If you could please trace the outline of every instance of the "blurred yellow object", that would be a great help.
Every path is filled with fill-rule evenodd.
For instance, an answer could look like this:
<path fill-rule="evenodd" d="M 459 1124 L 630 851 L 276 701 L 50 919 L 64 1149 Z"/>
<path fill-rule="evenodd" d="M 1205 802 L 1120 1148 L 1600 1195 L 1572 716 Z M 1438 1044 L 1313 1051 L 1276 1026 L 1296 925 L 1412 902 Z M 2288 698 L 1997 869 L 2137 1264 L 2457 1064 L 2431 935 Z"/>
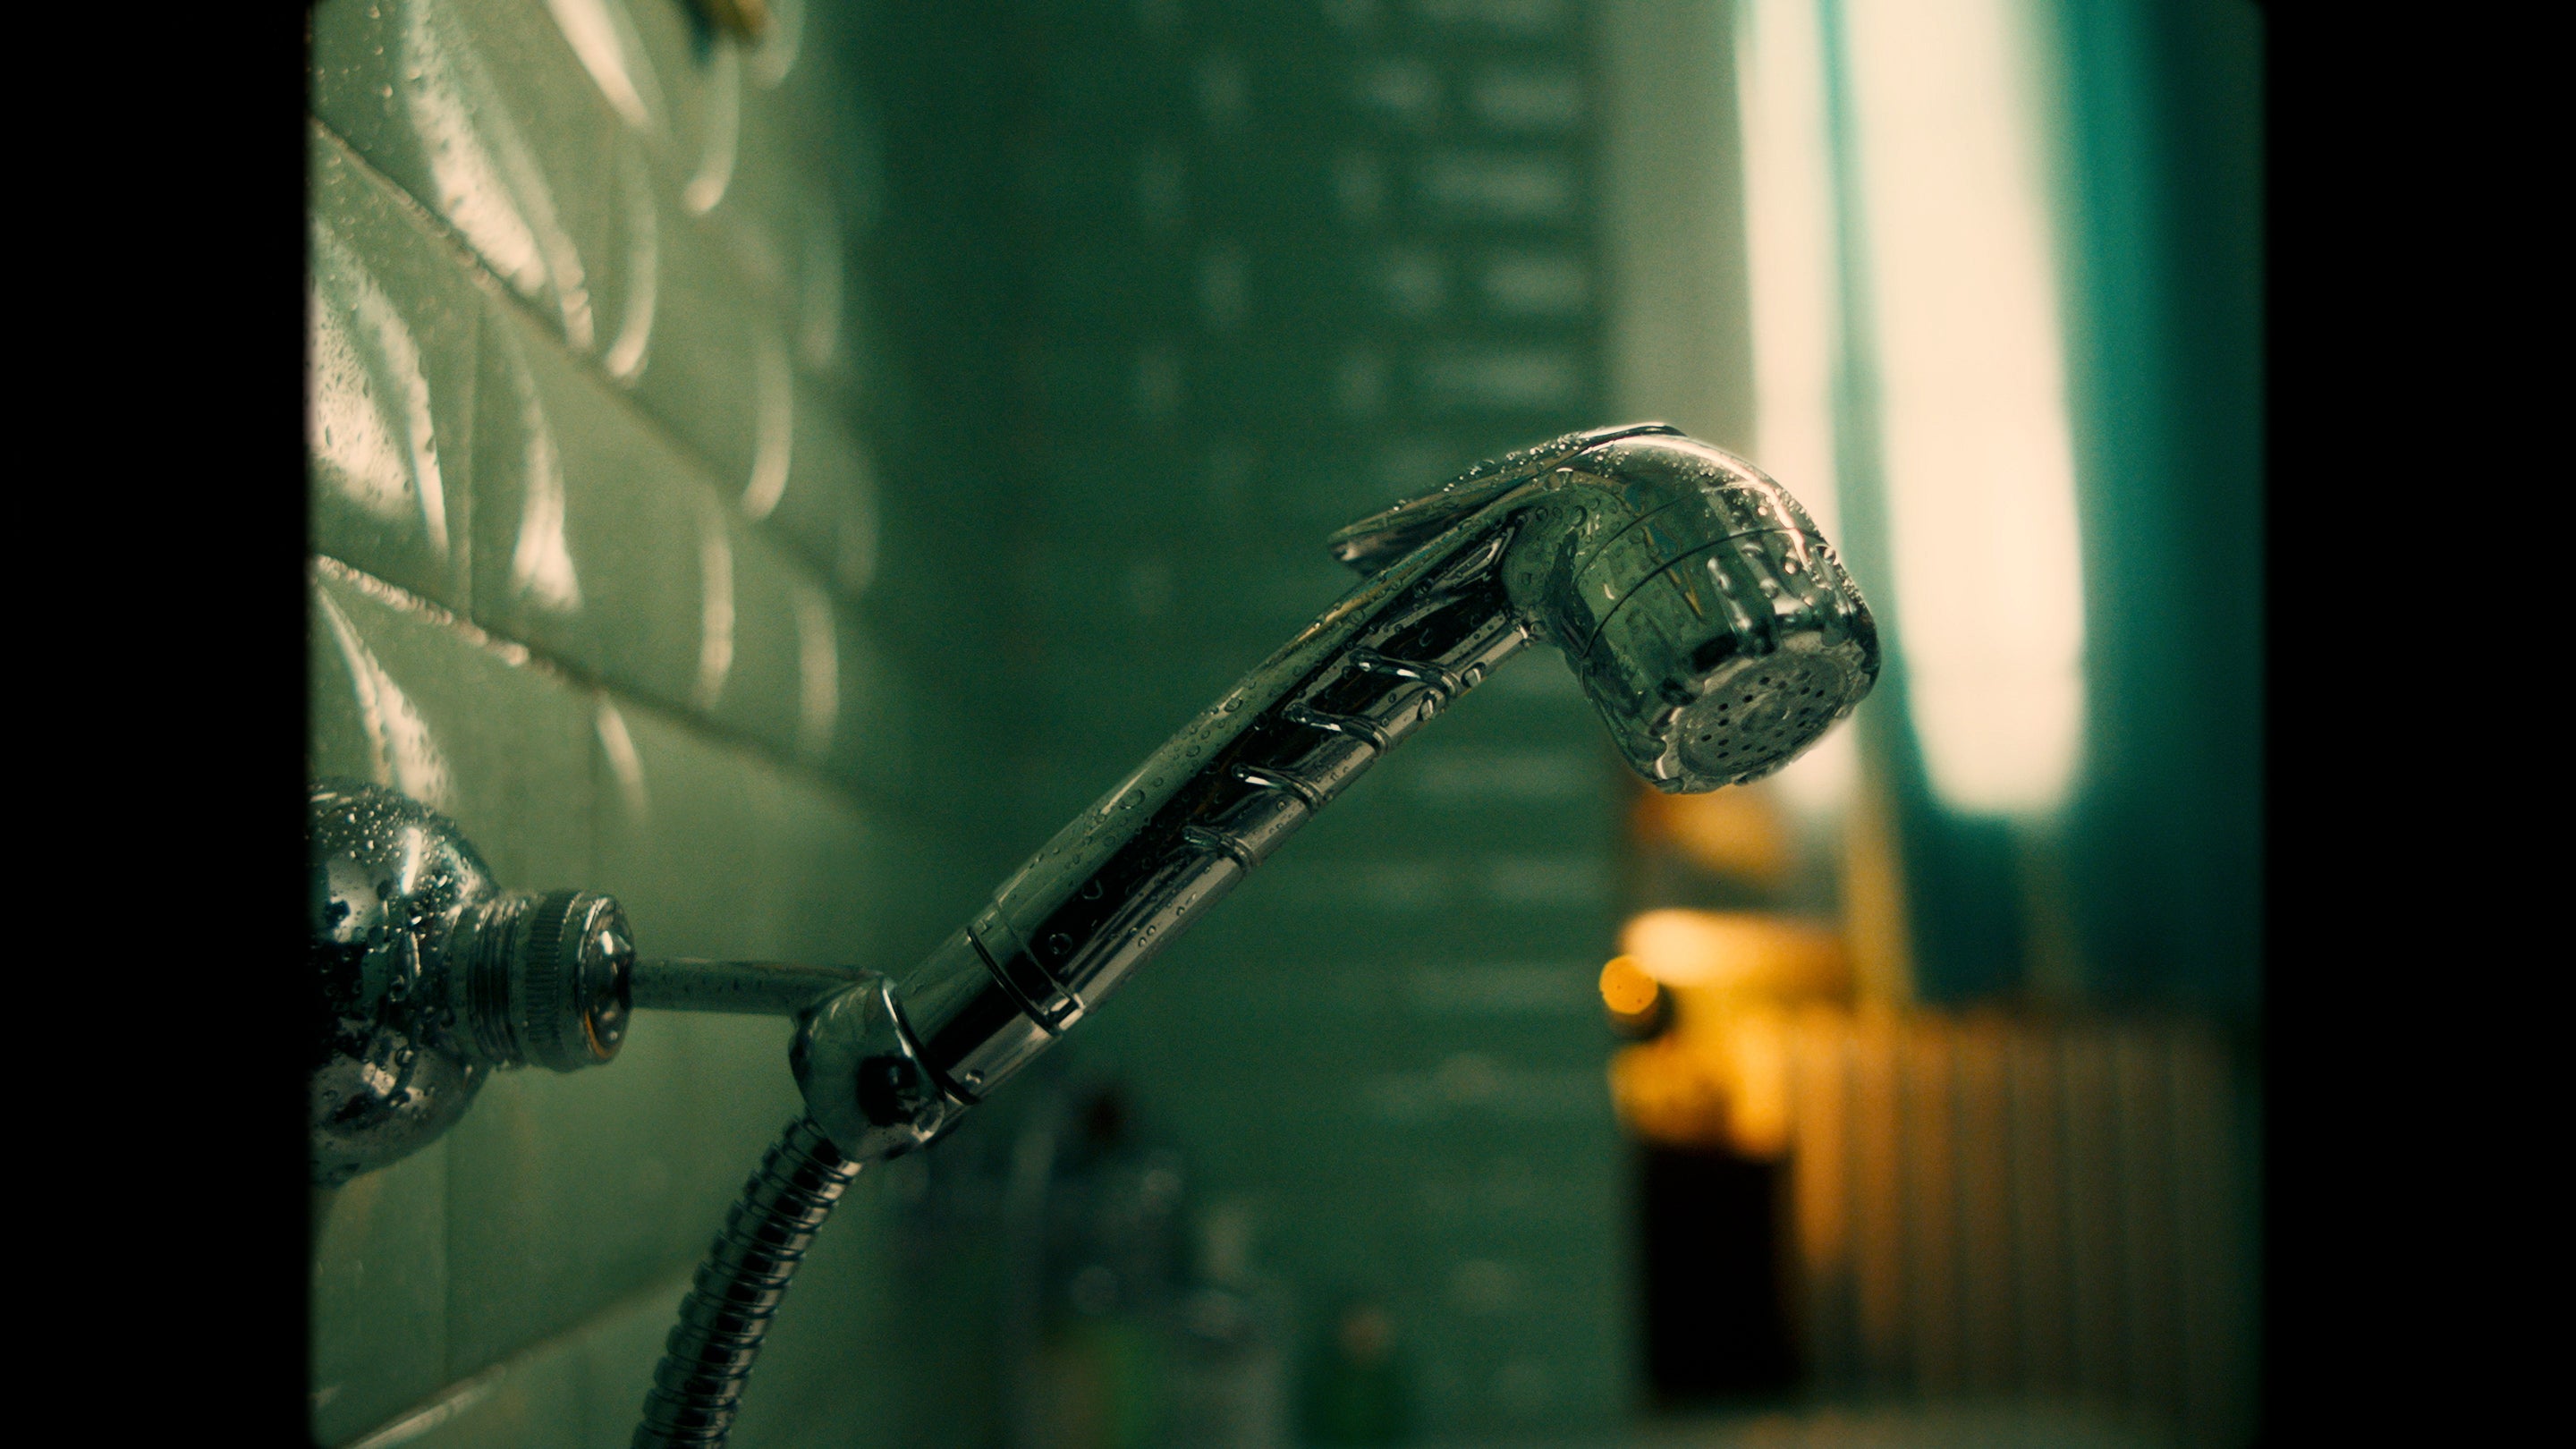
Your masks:
<path fill-rule="evenodd" d="M 1639 1138 L 1666 1146 L 1709 1147 L 1731 1144 L 1729 1102 L 1724 1084 L 1693 1051 L 1676 1036 L 1668 1035 L 1646 1043 L 1625 1047 L 1614 1054 L 1610 1064 L 1610 1084 L 1616 1111 L 1627 1130 Z"/>
<path fill-rule="evenodd" d="M 1676 1032 L 1615 1052 L 1610 1067 L 1611 1092 L 1619 1118 L 1632 1134 L 1660 1145 L 1687 1147 L 1725 1146 L 1753 1158 L 1776 1158 L 1787 1150 L 1791 1131 L 1786 1013 L 1758 1008 L 1734 1015 L 1715 1029 Z"/>
<path fill-rule="evenodd" d="M 1621 932 L 1620 948 L 1647 974 L 1671 988 L 1704 988 L 1780 1001 L 1847 995 L 1850 984 L 1848 954 L 1839 931 L 1791 918 L 1757 913 L 1665 909 L 1645 912 L 1631 919 Z"/>
<path fill-rule="evenodd" d="M 1655 978 L 1646 972 L 1632 956 L 1620 955 L 1606 963 L 1599 977 L 1599 988 L 1605 1004 L 1611 1012 L 1623 1016 L 1637 1016 L 1651 1008 L 1660 989 Z"/>
<path fill-rule="evenodd" d="M 1633 806 L 1632 831 L 1642 841 L 1668 844 L 1699 867 L 1716 874 L 1741 877 L 1773 887 L 1783 883 L 1794 861 L 1783 817 L 1769 791 L 1758 787 L 1741 787 L 1700 794 L 1667 794 L 1641 789 Z"/>
<path fill-rule="evenodd" d="M 1616 1011 L 1612 977 L 1632 971 L 1661 984 L 1674 1012 L 1673 1028 L 1660 1038 L 1616 1052 L 1610 1070 L 1613 1101 L 1626 1128 L 1643 1139 L 1672 1146 L 1727 1146 L 1750 1157 L 1771 1158 L 1786 1152 L 1790 1133 L 1787 1032 L 1790 1009 L 1847 1003 L 1852 985 L 1848 954 L 1839 932 L 1795 919 L 1761 914 L 1658 910 L 1633 918 L 1621 935 L 1626 954 L 1605 967 L 1601 989 Z"/>

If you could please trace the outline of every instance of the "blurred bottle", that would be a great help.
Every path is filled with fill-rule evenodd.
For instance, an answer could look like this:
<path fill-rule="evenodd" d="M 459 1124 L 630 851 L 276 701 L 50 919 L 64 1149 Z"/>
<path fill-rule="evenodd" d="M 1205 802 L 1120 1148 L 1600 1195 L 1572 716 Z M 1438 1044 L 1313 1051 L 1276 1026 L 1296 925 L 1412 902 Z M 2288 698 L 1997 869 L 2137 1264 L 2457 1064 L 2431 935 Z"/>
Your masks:
<path fill-rule="evenodd" d="M 1134 1129 L 1123 1095 L 1113 1084 L 1070 1094 L 1069 1108 L 1038 1128 L 1055 1136 L 1039 1150 L 1043 1197 L 1034 1214 L 1038 1242 L 1033 1360 L 1023 1372 L 1024 1397 L 1016 1437 L 1021 1449 L 1161 1449 L 1166 1436 L 1170 1327 L 1181 1292 L 1183 1179 L 1178 1153 L 1143 1141 Z"/>
<path fill-rule="evenodd" d="M 1285 1449 L 1288 1418 L 1277 1290 L 1251 1263 L 1249 1214 L 1238 1204 L 1202 1217 L 1193 1212 L 1184 1160 L 1178 1151 L 1140 1128 L 1115 1084 L 1076 1085 L 1054 1080 L 1032 1106 L 1014 1146 L 1010 1212 L 1015 1308 L 1007 1332 L 1017 1388 L 1011 1440 L 1016 1449 Z"/>
<path fill-rule="evenodd" d="M 1192 1289 L 1181 1300 L 1174 1324 L 1169 1449 L 1282 1449 L 1289 1442 L 1286 1359 L 1279 1327 L 1283 1317 L 1279 1287 L 1256 1269 L 1252 1254 L 1253 1223 L 1248 1209 L 1240 1203 L 1216 1207 L 1195 1219 L 1199 1250 Z"/>
<path fill-rule="evenodd" d="M 1304 1393 L 1304 1435 L 1307 1443 L 1318 1445 L 1389 1445 L 1407 1442 L 1412 1432 L 1412 1387 L 1409 1367 L 1393 1322 L 1384 1309 L 1364 1297 L 1347 1301 L 1326 1321 L 1325 1330 L 1310 1359 Z"/>

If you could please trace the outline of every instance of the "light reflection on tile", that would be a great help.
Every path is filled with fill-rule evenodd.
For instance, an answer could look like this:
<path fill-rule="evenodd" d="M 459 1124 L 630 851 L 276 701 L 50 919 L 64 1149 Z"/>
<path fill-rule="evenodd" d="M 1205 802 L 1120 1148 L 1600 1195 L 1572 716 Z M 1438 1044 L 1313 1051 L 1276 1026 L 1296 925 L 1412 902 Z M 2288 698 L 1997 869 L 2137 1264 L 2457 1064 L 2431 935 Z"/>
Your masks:
<path fill-rule="evenodd" d="M 700 541 L 701 578 L 703 582 L 701 643 L 695 688 L 696 701 L 702 709 L 713 710 L 721 698 L 734 661 L 735 613 L 732 542 L 722 513 L 711 506 L 703 508 Z"/>
<path fill-rule="evenodd" d="M 602 694 L 598 705 L 596 729 L 601 746 L 626 807 L 636 821 L 644 821 L 650 817 L 650 795 L 643 764 L 623 715 L 607 695 Z"/>
<path fill-rule="evenodd" d="M 435 809 L 446 810 L 453 805 L 452 780 L 448 765 L 419 710 L 378 661 L 344 611 L 316 583 L 314 596 L 352 675 L 363 727 L 371 749 L 374 783 L 391 787 Z"/>
<path fill-rule="evenodd" d="M 1461 220 L 1536 222 L 1561 221 L 1571 216 L 1578 197 L 1575 174 L 1569 162 L 1560 156 L 1475 152 L 1440 152 L 1423 159 L 1418 179 L 1423 201 L 1433 214 Z"/>
<path fill-rule="evenodd" d="M 722 201 L 731 183 L 736 163 L 741 120 L 741 59 L 733 41 L 720 39 L 714 45 L 708 84 L 705 146 L 695 170 L 682 189 L 682 202 L 693 215 L 706 215 Z"/>
<path fill-rule="evenodd" d="M 514 289 L 532 300 L 551 295 L 569 342 L 581 352 L 590 349 L 594 328 L 583 263 L 572 239 L 559 220 L 550 187 L 505 107 L 483 63 L 438 6 L 418 3 L 405 9 L 399 44 L 408 85 L 402 95 L 413 127 L 423 141 L 438 208 Z"/>
<path fill-rule="evenodd" d="M 1388 59 L 1364 66 L 1353 77 L 1352 94 L 1361 106 L 1415 129 L 1428 129 L 1436 119 L 1440 98 L 1439 76 L 1430 66 L 1412 59 Z"/>
<path fill-rule="evenodd" d="M 818 589 L 799 583 L 793 593 L 798 625 L 801 703 L 799 749 L 809 760 L 828 756 L 839 709 L 840 685 L 838 665 L 839 643 L 828 597 Z"/>
<path fill-rule="evenodd" d="M 431 550 L 443 560 L 450 548 L 443 477 L 420 350 L 401 314 L 356 255 L 316 216 L 311 227 L 317 265 L 310 284 L 308 442 L 315 464 L 344 496 L 378 518 L 393 521 L 418 508 Z"/>
<path fill-rule="evenodd" d="M 802 230 L 801 311 L 797 335 L 798 362 L 817 373 L 830 370 L 841 358 L 844 297 L 844 267 L 843 236 L 838 217 L 828 197 L 815 196 L 805 205 Z"/>
<path fill-rule="evenodd" d="M 659 299 L 660 244 L 658 211 L 647 166 L 641 154 L 631 147 L 621 147 L 619 162 L 625 204 L 622 210 L 628 235 L 627 295 L 617 334 L 602 358 L 602 365 L 614 379 L 631 384 L 644 371 Z"/>
<path fill-rule="evenodd" d="M 1574 318 L 1586 315 L 1591 303 L 1591 272 L 1578 257 L 1565 253 L 1515 252 L 1498 255 L 1487 261 L 1478 279 L 1487 306 L 1504 315 Z"/>
<path fill-rule="evenodd" d="M 773 89 L 780 85 L 793 70 L 802 52 L 806 19 L 806 0 L 765 0 L 770 23 L 751 53 L 749 67 L 753 81 L 764 89 Z"/>
<path fill-rule="evenodd" d="M 1563 349 L 1491 346 L 1443 348 L 1422 359 L 1419 372 L 1427 402 L 1454 410 L 1567 409 L 1581 401 L 1586 370 L 1577 356 Z"/>
<path fill-rule="evenodd" d="M 605 99 L 627 125 L 640 133 L 659 129 L 664 109 L 657 76 L 621 0 L 547 0 L 547 6 L 577 58 L 598 86 Z"/>
<path fill-rule="evenodd" d="M 1476 119 L 1497 130 L 1520 132 L 1556 132 L 1574 129 L 1584 117 L 1585 99 L 1579 78 L 1570 69 L 1499 67 L 1479 71 L 1466 86 L 1467 109 Z"/>
<path fill-rule="evenodd" d="M 767 518 L 777 505 L 788 484 L 793 454 L 794 426 L 794 382 L 784 347 L 773 335 L 763 333 L 755 359 L 755 386 L 756 432 L 750 476 L 740 504 L 746 516 L 756 521 Z"/>
<path fill-rule="evenodd" d="M 503 349 L 518 408 L 523 451 L 520 461 L 521 514 L 512 554 L 510 582 L 513 591 L 554 612 L 565 615 L 579 610 L 583 598 L 566 537 L 566 500 L 561 455 L 540 394 L 516 338 L 506 328 L 494 329 Z"/>

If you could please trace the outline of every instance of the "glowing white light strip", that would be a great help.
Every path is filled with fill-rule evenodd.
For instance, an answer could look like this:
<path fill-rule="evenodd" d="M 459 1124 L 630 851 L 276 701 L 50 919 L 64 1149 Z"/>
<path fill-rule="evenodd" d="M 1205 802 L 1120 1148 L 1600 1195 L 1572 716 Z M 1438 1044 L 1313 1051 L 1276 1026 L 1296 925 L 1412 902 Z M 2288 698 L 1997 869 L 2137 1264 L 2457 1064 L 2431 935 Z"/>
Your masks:
<path fill-rule="evenodd" d="M 1755 411 L 1753 459 L 1804 504 L 1828 539 L 1841 539 L 1833 426 L 1834 387 L 1841 322 L 1824 45 L 1815 0 L 1745 0 L 1738 5 L 1737 62 L 1743 144 Z M 1778 776 L 1783 797 L 1802 816 L 1827 815 L 1849 795 L 1856 767 L 1851 731 L 1839 728 Z"/>
<path fill-rule="evenodd" d="M 1872 312 L 1891 538 L 1895 629 L 1908 664 L 1913 719 L 1934 791 L 1955 809 L 2020 816 L 2045 812 L 2063 800 L 2077 765 L 2084 723 L 2081 565 L 2043 124 L 2029 58 L 2034 16 L 2026 0 L 1847 0 L 1844 7 L 1863 265 Z"/>

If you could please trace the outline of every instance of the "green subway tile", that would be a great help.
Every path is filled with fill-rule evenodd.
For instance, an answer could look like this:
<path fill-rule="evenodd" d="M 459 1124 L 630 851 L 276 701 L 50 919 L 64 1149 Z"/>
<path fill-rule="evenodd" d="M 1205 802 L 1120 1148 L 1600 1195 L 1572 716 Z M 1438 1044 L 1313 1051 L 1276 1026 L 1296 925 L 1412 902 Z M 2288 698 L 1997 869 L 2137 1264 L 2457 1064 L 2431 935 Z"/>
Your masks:
<path fill-rule="evenodd" d="M 350 649 L 350 639 L 357 637 L 345 611 L 325 604 L 325 595 L 317 584 L 307 598 L 307 772 L 312 778 L 339 778 L 391 784 L 391 752 L 382 716 L 371 706 L 382 697 L 370 651 Z"/>
<path fill-rule="evenodd" d="M 445 1379 L 447 1342 L 445 1228 L 446 1147 L 435 1144 L 405 1160 L 354 1180 L 334 1191 L 315 1193 L 315 1231 L 310 1286 L 310 1413 L 314 1440 L 327 1447 L 344 1444 L 434 1392 Z"/>
<path fill-rule="evenodd" d="M 758 224 L 736 248 L 755 244 L 762 254 L 753 259 L 776 269 L 778 301 L 789 324 L 797 365 L 835 397 L 853 398 L 870 374 L 864 311 L 867 278 L 853 249 L 872 227 L 883 180 L 876 174 L 878 147 L 870 124 L 845 95 L 830 108 L 836 114 L 823 119 L 784 119 L 766 112 L 755 117 L 760 130 L 779 132 L 782 143 L 748 155 L 739 220 Z"/>
<path fill-rule="evenodd" d="M 314 548 L 460 610 L 468 599 L 471 406 L 480 299 L 446 238 L 435 236 L 417 210 L 319 126 L 308 129 L 311 225 L 308 360 L 308 480 Z"/>
<path fill-rule="evenodd" d="M 590 712 L 582 693 L 524 659 L 524 652 L 489 641 L 447 615 L 408 601 L 362 576 L 340 576 L 326 566 L 317 583 L 314 605 L 314 763 L 398 789 L 453 818 L 508 888 L 543 889 L 582 884 L 591 870 Z"/>
<path fill-rule="evenodd" d="M 430 1420 L 415 1436 L 406 1436 L 398 1442 L 421 1449 L 580 1449 L 584 1442 L 583 1363 L 573 1342 L 557 1341 L 542 1344 L 451 1387 L 448 1396 L 419 1416 Z"/>
<path fill-rule="evenodd" d="M 575 1338 L 582 1365 L 581 1398 L 583 1433 L 579 1442 L 587 1449 L 629 1449 L 647 1390 L 682 1300 L 691 1283 L 686 1272 L 642 1290 L 594 1317 Z"/>
<path fill-rule="evenodd" d="M 888 909 L 900 899 L 888 878 L 897 866 L 896 838 L 878 822 L 866 817 L 841 794 L 790 777 L 771 798 L 771 812 L 762 829 L 780 951 L 790 959 L 817 960 L 891 972 L 907 970 L 938 943 L 891 927 Z"/>
<path fill-rule="evenodd" d="M 1035 280 L 1036 304 L 1043 326 L 1079 333 L 1106 330 L 1121 333 L 1191 329 L 1198 314 L 1193 268 L 1198 260 L 1186 242 L 1106 234 L 1082 246 L 1053 249 L 1038 262 Z"/>
<path fill-rule="evenodd" d="M 657 284 L 652 338 L 637 373 L 627 380 L 639 402 L 697 454 L 727 502 L 760 513 L 773 505 L 791 462 L 796 404 L 793 335 L 774 288 L 763 286 L 746 267 L 729 218 L 693 216 L 674 196 L 656 197 Z"/>
<path fill-rule="evenodd" d="M 738 156 L 730 187 L 716 213 L 733 225 L 747 268 L 782 295 L 794 278 L 794 243 L 803 197 L 820 188 L 816 177 L 828 174 L 833 161 L 830 134 L 799 113 L 790 100 L 748 78 L 741 114 Z"/>
<path fill-rule="evenodd" d="M 497 318 L 484 366 L 481 545 L 492 563 L 477 585 L 478 616 L 491 626 L 635 693 L 714 718 L 784 755 L 825 752 L 823 725 L 835 707 L 823 666 L 830 657 L 829 596 L 822 584 L 740 520 L 656 425 L 522 324 Z M 818 694 L 809 704 L 803 675 L 814 664 Z"/>
<path fill-rule="evenodd" d="M 701 1247 L 720 1197 L 749 1169 L 739 1144 L 707 1141 L 696 1096 L 708 1086 L 699 1022 L 648 1012 L 637 1019 L 618 1058 L 606 1066 L 568 1075 L 529 1068 L 494 1074 L 470 1114 L 449 1133 L 450 1373 L 459 1378 L 570 1328 L 597 1310 L 675 1270 Z M 783 1040 L 770 1070 L 785 1076 Z"/>
<path fill-rule="evenodd" d="M 1043 545 L 1051 555 L 1041 571 L 1081 570 L 1093 552 L 1105 546 L 1133 546 L 1140 540 L 1168 540 L 1187 532 L 1195 543 L 1222 511 L 1206 460 L 1188 440 L 1173 438 L 1071 447 L 1046 458 L 1032 500 L 1044 522 Z"/>
<path fill-rule="evenodd" d="M 769 38 L 747 50 L 730 40 L 702 44 L 665 20 L 637 26 L 654 58 L 671 125 L 651 134 L 662 228 L 671 237 L 663 276 L 681 349 L 738 340 L 719 324 L 750 321 L 766 324 L 746 334 L 755 350 L 734 359 L 745 366 L 765 362 L 756 348 L 783 340 L 798 363 L 840 383 L 850 372 L 841 326 L 851 295 L 843 268 L 843 202 L 837 193 L 866 155 L 838 154 L 839 129 L 815 111 L 817 89 L 830 90 L 826 61 L 801 38 L 806 23 L 781 9 Z M 734 431 L 728 418 L 695 416 L 707 411 L 702 374 L 697 388 L 648 381 L 654 396 L 693 412 L 674 424 L 721 444 Z"/>
<path fill-rule="evenodd" d="M 886 342 L 875 330 L 870 297 L 868 259 L 862 252 L 872 226 L 869 203 L 859 183 L 817 188 L 803 197 L 786 223 L 783 244 L 790 248 L 793 285 L 788 305 L 799 372 L 847 412 L 864 403 L 880 403 L 885 370 Z"/>
<path fill-rule="evenodd" d="M 453 1138 L 452 1272 L 458 1373 L 569 1326 L 697 1257 L 765 1144 L 800 1106 L 785 1059 L 790 1029 L 782 1020 L 649 1012 L 640 1014 L 617 1061 L 570 1077 L 528 1071 L 497 1080 Z M 864 881 L 865 866 L 832 852 L 823 829 L 781 830 L 783 783 L 766 762 L 720 745 L 642 706 L 593 699 L 591 726 L 601 790 L 599 865 L 587 883 L 618 896 L 644 954 L 778 958 L 795 937 L 780 927 L 782 888 L 775 841 L 785 833 L 798 850 Z"/>
<path fill-rule="evenodd" d="M 777 959 L 784 950 L 775 907 L 777 883 L 767 869 L 767 826 L 780 812 L 781 772 L 743 749 L 714 741 L 668 714 L 639 703 L 602 698 L 593 704 L 602 805 L 598 822 L 598 887 L 617 896 L 627 909 L 642 951 L 651 955 Z"/>
<path fill-rule="evenodd" d="M 906 672 L 878 643 L 879 629 L 870 619 L 845 608 L 833 614 L 836 707 L 820 767 L 826 775 L 863 793 L 870 800 L 915 809 L 935 807 L 954 781 L 932 771 L 931 750 L 942 741 L 937 698 L 929 687 Z"/>
<path fill-rule="evenodd" d="M 711 105 L 712 83 L 718 79 L 718 49 L 736 49 L 732 41 L 718 41 L 702 13 L 693 6 L 662 3 L 657 0 L 603 0 L 598 9 L 613 34 L 614 68 L 624 71 L 627 99 L 619 107 L 624 114 L 642 114 L 647 120 L 637 133 L 651 142 L 657 166 L 671 175 L 673 190 L 701 167 L 716 108 Z M 738 55 L 723 62 L 737 64 Z"/>
<path fill-rule="evenodd" d="M 713 695 L 711 717 L 784 757 L 825 755 L 832 722 L 838 711 L 838 641 L 832 597 L 825 587 L 763 535 L 734 519 L 725 524 L 732 585 L 731 658 L 720 688 Z M 807 691 L 807 674 L 813 675 L 811 696 Z"/>
<path fill-rule="evenodd" d="M 625 901 L 648 953 L 773 958 L 810 956 L 876 967 L 905 966 L 936 943 L 891 935 L 880 912 L 906 895 L 887 883 L 894 874 L 923 868 L 920 850 L 818 779 L 716 743 L 643 705 L 602 702 L 598 724 L 605 805 L 600 822 L 601 886 Z"/>
<path fill-rule="evenodd" d="M 445 221 L 499 280 L 578 353 L 597 357 L 613 345 L 637 296 L 627 268 L 635 245 L 622 210 L 623 179 L 616 149 L 622 124 L 545 9 L 516 0 L 374 0 L 316 7 L 312 16 L 312 105 L 319 118 L 371 164 Z"/>
<path fill-rule="evenodd" d="M 733 667 L 735 526 L 726 505 L 706 487 L 690 459 L 625 402 L 563 355 L 561 348 L 503 310 L 496 310 L 483 352 L 476 454 L 478 552 L 489 562 L 476 578 L 476 617 L 484 624 L 635 692 L 679 708 L 712 709 Z"/>
<path fill-rule="evenodd" d="M 874 579 L 878 551 L 877 482 L 870 456 L 845 428 L 836 403 L 818 390 L 798 389 L 793 427 L 793 448 L 781 483 L 759 519 L 845 597 L 858 597 Z"/>

